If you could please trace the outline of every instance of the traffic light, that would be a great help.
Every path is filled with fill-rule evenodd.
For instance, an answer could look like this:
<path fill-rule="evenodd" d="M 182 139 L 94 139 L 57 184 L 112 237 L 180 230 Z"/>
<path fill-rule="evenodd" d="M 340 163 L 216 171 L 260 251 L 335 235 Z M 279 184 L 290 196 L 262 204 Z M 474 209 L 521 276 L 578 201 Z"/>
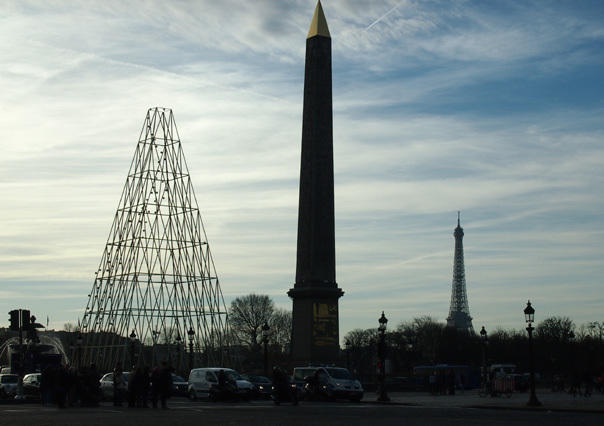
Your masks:
<path fill-rule="evenodd" d="M 385 356 L 385 344 L 381 341 L 378 343 L 377 350 L 378 359 L 382 360 Z"/>
<path fill-rule="evenodd" d="M 29 329 L 30 323 L 30 311 L 28 310 L 22 309 L 21 312 L 21 326 L 23 331 L 27 331 Z"/>
<path fill-rule="evenodd" d="M 10 325 L 9 329 L 13 331 L 19 331 L 20 327 L 19 328 L 20 312 L 19 310 L 13 310 L 9 312 L 10 318 Z"/>

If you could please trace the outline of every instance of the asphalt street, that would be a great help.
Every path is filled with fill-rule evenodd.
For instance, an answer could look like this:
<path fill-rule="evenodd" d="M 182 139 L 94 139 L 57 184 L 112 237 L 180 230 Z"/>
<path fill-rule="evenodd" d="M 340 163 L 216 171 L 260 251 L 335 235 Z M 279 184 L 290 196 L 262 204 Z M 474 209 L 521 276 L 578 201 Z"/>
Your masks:
<path fill-rule="evenodd" d="M 99 407 L 59 409 L 55 407 L 38 404 L 0 404 L 0 419 L 3 425 L 101 425 L 105 426 L 122 425 L 132 426 L 217 424 L 248 425 L 270 424 L 279 425 L 346 425 L 350 426 L 365 425 L 465 425 L 469 424 L 480 425 L 566 425 L 570 424 L 587 425 L 604 424 L 604 414 L 599 411 L 590 412 L 506 409 L 490 409 L 486 407 L 459 407 L 434 401 L 435 405 L 420 405 L 335 402 L 302 402 L 296 407 L 289 405 L 274 406 L 271 401 L 256 401 L 241 403 L 230 403 L 192 402 L 183 398 L 174 398 L 169 401 L 170 410 L 114 407 L 109 403 L 102 403 Z"/>

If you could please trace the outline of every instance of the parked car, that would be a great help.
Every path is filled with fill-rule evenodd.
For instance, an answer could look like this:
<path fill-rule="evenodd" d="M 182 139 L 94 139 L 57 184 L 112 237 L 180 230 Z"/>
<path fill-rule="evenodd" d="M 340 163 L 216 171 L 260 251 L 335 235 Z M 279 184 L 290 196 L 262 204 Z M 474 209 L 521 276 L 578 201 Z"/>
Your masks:
<path fill-rule="evenodd" d="M 100 381 L 100 398 L 103 400 L 109 400 L 113 399 L 114 393 L 114 387 L 113 372 L 105 374 Z M 123 379 L 124 383 L 122 399 L 127 399 L 127 384 L 128 380 L 129 372 L 123 372 Z"/>
<path fill-rule="evenodd" d="M 40 389 L 41 377 L 41 373 L 31 373 L 33 374 L 28 374 L 24 376 L 23 381 L 23 394 L 25 398 L 32 399 L 41 399 Z"/>
<path fill-rule="evenodd" d="M 313 376 L 317 367 L 296 367 L 293 371 L 293 377 L 297 385 L 302 391 L 305 389 L 306 383 L 305 378 Z"/>
<path fill-rule="evenodd" d="M 518 392 L 526 392 L 529 386 L 529 383 L 522 374 L 512 374 L 508 376 L 514 381 L 514 390 Z"/>
<path fill-rule="evenodd" d="M 172 379 L 173 383 L 172 388 L 172 396 L 187 397 L 188 395 L 188 384 L 186 380 L 180 376 L 172 373 Z"/>
<path fill-rule="evenodd" d="M 331 367 L 305 367 L 294 369 L 294 377 L 297 381 L 296 374 L 301 369 L 305 374 L 309 373 L 312 368 L 312 375 L 305 375 L 304 377 L 306 382 L 305 391 L 305 397 L 312 399 L 327 399 L 331 400 L 338 399 L 348 399 L 355 402 L 360 401 L 364 395 L 364 391 L 359 381 L 345 368 Z"/>
<path fill-rule="evenodd" d="M 17 394 L 17 390 L 18 376 L 15 374 L 0 374 L 0 398 L 6 398 L 13 397 Z"/>
<path fill-rule="evenodd" d="M 267 399 L 271 397 L 273 383 L 268 377 L 264 376 L 248 374 L 241 374 L 242 379 L 249 381 L 253 386 L 252 394 L 252 398 L 263 398 Z"/>
<path fill-rule="evenodd" d="M 219 384 L 218 375 L 220 370 L 224 370 L 225 374 L 232 377 L 236 383 L 237 387 L 236 392 L 240 399 L 249 400 L 253 390 L 253 385 L 248 381 L 243 379 L 234 369 L 214 367 L 212 368 L 198 368 L 191 370 L 188 382 L 188 394 L 190 399 L 194 401 L 202 397 L 209 398 L 210 390 L 210 386 Z"/>

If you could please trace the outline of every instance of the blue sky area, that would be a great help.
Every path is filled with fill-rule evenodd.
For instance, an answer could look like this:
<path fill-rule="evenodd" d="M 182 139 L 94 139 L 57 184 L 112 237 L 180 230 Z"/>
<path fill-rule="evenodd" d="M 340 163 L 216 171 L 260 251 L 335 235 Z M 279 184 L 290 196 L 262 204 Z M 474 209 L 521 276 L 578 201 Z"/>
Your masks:
<path fill-rule="evenodd" d="M 392 325 L 427 314 L 445 322 L 450 303 L 457 210 L 463 226 L 468 300 L 475 328 L 522 328 L 525 301 L 532 300 L 537 321 L 553 315 L 568 316 L 578 324 L 604 320 L 604 120 L 604 3 L 600 1 L 438 1 L 326 0 L 322 2 L 332 38 L 334 122 L 337 281 L 346 294 L 340 301 L 340 332 L 376 326 L 383 309 Z M 280 307 L 292 308 L 286 292 L 294 283 L 305 42 L 316 0 L 209 1 L 4 1 L 0 10 L 0 121 L 2 148 L 0 159 L 0 311 L 26 307 L 58 329 L 82 316 L 148 108 L 163 107 L 173 109 L 225 300 L 254 291 L 271 295 Z"/>

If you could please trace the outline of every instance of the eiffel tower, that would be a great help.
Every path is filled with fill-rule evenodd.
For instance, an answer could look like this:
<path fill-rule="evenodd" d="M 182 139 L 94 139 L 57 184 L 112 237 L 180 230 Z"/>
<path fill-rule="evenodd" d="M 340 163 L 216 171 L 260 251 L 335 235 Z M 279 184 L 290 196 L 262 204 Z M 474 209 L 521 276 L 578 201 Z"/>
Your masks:
<path fill-rule="evenodd" d="M 458 211 L 458 224 L 454 232 L 455 242 L 454 263 L 451 302 L 449 314 L 447 318 L 447 326 L 451 326 L 456 328 L 474 333 L 467 299 L 463 247 L 463 241 L 464 232 L 460 225 L 460 216 Z"/>
<path fill-rule="evenodd" d="M 166 360 L 178 370 L 187 371 L 193 365 L 229 365 L 227 346 L 227 312 L 173 115 L 170 109 L 154 108 L 148 111 L 102 257 L 100 262 L 81 324 L 82 344 L 78 357 L 83 363 L 96 362 L 100 371 L 111 371 L 119 361 L 127 369 L 131 364 L 155 366 Z"/>

